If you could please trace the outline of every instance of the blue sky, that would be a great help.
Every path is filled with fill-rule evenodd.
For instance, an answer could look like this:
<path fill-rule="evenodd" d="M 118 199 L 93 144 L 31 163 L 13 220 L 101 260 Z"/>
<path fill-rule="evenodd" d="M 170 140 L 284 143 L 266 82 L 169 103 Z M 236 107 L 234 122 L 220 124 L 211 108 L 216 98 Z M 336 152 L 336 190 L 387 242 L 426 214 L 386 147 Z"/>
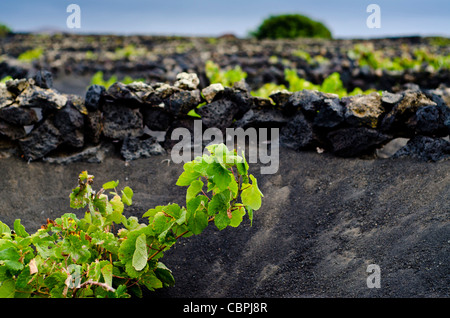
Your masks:
<path fill-rule="evenodd" d="M 55 29 L 72 32 L 66 25 L 66 20 L 69 15 L 66 11 L 67 6 L 72 3 L 80 5 L 81 11 L 81 28 L 75 32 L 85 33 L 152 34 L 213 36 L 232 32 L 238 36 L 245 36 L 271 14 L 292 13 L 301 13 L 326 24 L 336 38 L 345 38 L 358 37 L 363 38 L 404 35 L 441 35 L 450 37 L 450 0 L 444 0 L 337 0 L 333 1 L 317 0 L 167 0 L 160 1 L 148 0 L 129 0 L 125 1 L 111 0 L 0 0 L 0 22 L 7 24 L 15 31 L 33 31 L 45 29 Z M 370 3 L 378 4 L 381 9 L 381 29 L 369 29 L 366 25 L 366 20 L 370 13 L 365 12 Z"/>

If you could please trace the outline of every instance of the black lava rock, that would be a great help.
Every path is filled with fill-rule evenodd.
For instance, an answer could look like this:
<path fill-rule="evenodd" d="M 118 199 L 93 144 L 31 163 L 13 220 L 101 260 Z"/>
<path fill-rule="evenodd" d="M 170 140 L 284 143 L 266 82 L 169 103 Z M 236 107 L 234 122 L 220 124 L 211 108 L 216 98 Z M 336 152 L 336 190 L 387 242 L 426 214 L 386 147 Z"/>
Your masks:
<path fill-rule="evenodd" d="M 333 153 L 339 156 L 346 157 L 355 157 L 370 154 L 372 154 L 375 149 L 392 139 L 392 136 L 386 135 L 379 132 L 377 130 L 364 127 L 360 127 L 356 128 L 352 127 L 353 128 L 345 128 L 330 132 L 327 137 L 331 144 Z"/>
<path fill-rule="evenodd" d="M 61 134 L 57 128 L 53 124 L 53 122 L 50 117 L 37 127 L 27 136 L 19 141 L 19 145 L 24 155 L 25 159 L 30 160 L 35 160 L 40 159 L 46 155 L 50 152 L 56 149 L 63 141 Z"/>
<path fill-rule="evenodd" d="M 164 149 L 157 141 L 154 137 L 150 137 L 143 139 L 139 138 L 127 137 L 124 141 L 121 148 L 121 154 L 125 160 L 129 161 L 134 160 L 140 158 L 146 158 L 157 155 L 162 155 L 167 153 Z"/>
<path fill-rule="evenodd" d="M 8 107 L 0 108 L 0 118 L 10 123 L 21 126 L 34 124 L 38 121 L 38 117 L 34 109 L 30 108 L 20 107 L 16 105 L 16 104 Z"/>
<path fill-rule="evenodd" d="M 135 137 L 142 136 L 143 132 L 143 119 L 142 115 L 139 111 L 139 109 L 133 109 L 118 103 L 114 104 L 106 103 L 103 107 L 103 135 L 108 138 L 123 140 L 124 139 L 131 136 Z"/>
<path fill-rule="evenodd" d="M 105 87 L 104 87 L 100 85 L 93 85 L 88 88 L 88 89 L 86 93 L 85 100 L 85 104 L 86 108 L 90 111 L 94 111 L 98 109 L 99 107 L 100 100 L 102 96 L 105 92 Z"/>
<path fill-rule="evenodd" d="M 46 89 L 52 88 L 53 86 L 53 80 L 52 73 L 48 71 L 44 70 L 39 70 L 41 71 L 38 71 L 34 79 L 35 80 L 35 84 L 40 87 Z"/>
<path fill-rule="evenodd" d="M 443 160 L 450 158 L 450 142 L 444 139 L 418 135 L 408 141 L 406 145 L 395 153 L 391 158 L 398 158 L 407 156 L 424 161 L 430 161 L 435 162 Z"/>
<path fill-rule="evenodd" d="M 312 124 L 306 120 L 304 115 L 300 111 L 296 116 L 291 119 L 281 130 L 280 135 L 280 144 L 281 146 L 296 150 L 308 149 L 314 146 L 317 139 L 314 132 Z"/>
<path fill-rule="evenodd" d="M 418 109 L 413 120 L 413 125 L 416 131 L 420 135 L 432 136 L 439 137 L 444 137 L 449 135 L 449 130 L 445 123 L 450 117 L 450 108 L 444 105 L 442 106 L 425 106 Z"/>
<path fill-rule="evenodd" d="M 239 107 L 234 103 L 228 100 L 218 100 L 203 106 L 198 109 L 197 112 L 202 118 L 202 122 L 207 128 L 214 127 L 218 128 L 222 130 L 226 128 L 231 126 L 235 117 L 239 110 Z"/>

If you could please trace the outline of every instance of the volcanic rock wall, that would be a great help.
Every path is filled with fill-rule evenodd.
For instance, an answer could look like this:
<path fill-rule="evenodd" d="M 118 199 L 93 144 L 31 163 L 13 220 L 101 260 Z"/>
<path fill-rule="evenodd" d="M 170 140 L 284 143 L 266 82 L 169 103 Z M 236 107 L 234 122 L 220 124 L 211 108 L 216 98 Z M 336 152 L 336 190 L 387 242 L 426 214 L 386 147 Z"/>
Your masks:
<path fill-rule="evenodd" d="M 313 150 L 330 152 L 338 156 L 349 157 L 373 155 L 377 148 L 398 137 L 411 138 L 406 146 L 395 153 L 393 157 L 411 156 L 428 161 L 438 161 L 450 157 L 450 142 L 445 138 L 450 132 L 450 88 L 443 85 L 436 89 L 422 89 L 416 85 L 407 85 L 404 90 L 396 93 L 384 91 L 381 96 L 377 93 L 340 98 L 334 94 L 305 90 L 292 93 L 286 90 L 274 92 L 269 99 L 251 96 L 249 86 L 243 81 L 236 83 L 232 88 L 213 84 L 201 90 L 197 87 L 200 81 L 195 73 L 179 73 L 174 84 L 160 83 L 147 84 L 138 81 L 127 85 L 117 82 L 107 89 L 97 85 L 90 86 L 84 98 L 80 96 L 60 93 L 52 88 L 52 78 L 50 72 L 40 71 L 34 78 L 10 80 L 0 86 L 0 149 L 3 156 L 12 154 L 20 156 L 29 161 L 44 159 L 51 162 L 63 163 L 76 161 L 101 162 L 108 151 L 117 149 L 126 161 L 168 152 L 175 143 L 171 138 L 171 133 L 175 128 L 183 127 L 193 132 L 195 120 L 201 119 L 187 115 L 193 109 L 201 118 L 203 129 L 214 127 L 224 130 L 229 127 L 275 127 L 280 129 L 280 145 L 297 150 Z"/>

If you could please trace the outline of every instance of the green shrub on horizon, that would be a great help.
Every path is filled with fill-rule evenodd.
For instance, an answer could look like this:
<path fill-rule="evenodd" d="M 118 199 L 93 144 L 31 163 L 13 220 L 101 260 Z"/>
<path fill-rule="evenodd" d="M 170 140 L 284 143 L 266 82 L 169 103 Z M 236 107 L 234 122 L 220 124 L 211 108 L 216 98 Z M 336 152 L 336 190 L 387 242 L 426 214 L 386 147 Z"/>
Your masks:
<path fill-rule="evenodd" d="M 0 23 L 0 38 L 7 36 L 7 35 L 12 33 L 12 31 L 9 27 L 4 24 Z"/>
<path fill-rule="evenodd" d="M 331 39 L 332 37 L 331 31 L 322 23 L 311 19 L 303 15 L 297 14 L 285 14 L 281 15 L 271 16 L 263 21 L 261 25 L 254 31 L 249 34 L 258 39 L 276 39 L 315 38 L 320 38 Z"/>

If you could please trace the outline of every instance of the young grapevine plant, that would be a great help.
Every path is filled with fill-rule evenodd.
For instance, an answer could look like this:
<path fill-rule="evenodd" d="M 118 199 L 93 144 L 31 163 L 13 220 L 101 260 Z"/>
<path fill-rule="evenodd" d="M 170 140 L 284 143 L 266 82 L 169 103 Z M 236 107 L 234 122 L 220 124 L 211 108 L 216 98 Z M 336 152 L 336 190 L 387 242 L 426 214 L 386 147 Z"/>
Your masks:
<path fill-rule="evenodd" d="M 18 218 L 14 223 L 14 230 L 0 221 L 0 298 L 11 297 L 21 298 L 36 297 L 99 297 L 122 298 L 133 295 L 141 297 L 144 286 L 150 290 L 174 285 L 175 281 L 170 270 L 160 260 L 164 253 L 181 238 L 199 234 L 212 222 L 220 231 L 228 226 L 238 227 L 246 213 L 252 223 L 253 211 L 260 209 L 262 194 L 253 175 L 249 174 L 249 167 L 244 156 L 238 156 L 235 151 L 229 151 L 224 144 L 208 146 L 209 155 L 204 155 L 184 164 L 184 170 L 176 184 L 187 187 L 185 208 L 173 203 L 165 206 L 158 206 L 145 212 L 142 218 L 149 221 L 141 224 L 136 216 L 127 217 L 123 215 L 124 207 L 132 204 L 133 192 L 128 186 L 118 192 L 118 181 L 106 182 L 97 193 L 92 187 L 94 177 L 85 171 L 79 175 L 78 185 L 70 195 L 70 207 L 77 209 L 85 209 L 84 217 L 80 219 L 73 213 L 67 213 L 54 220 L 49 220 L 36 233 L 29 235 Z"/>

